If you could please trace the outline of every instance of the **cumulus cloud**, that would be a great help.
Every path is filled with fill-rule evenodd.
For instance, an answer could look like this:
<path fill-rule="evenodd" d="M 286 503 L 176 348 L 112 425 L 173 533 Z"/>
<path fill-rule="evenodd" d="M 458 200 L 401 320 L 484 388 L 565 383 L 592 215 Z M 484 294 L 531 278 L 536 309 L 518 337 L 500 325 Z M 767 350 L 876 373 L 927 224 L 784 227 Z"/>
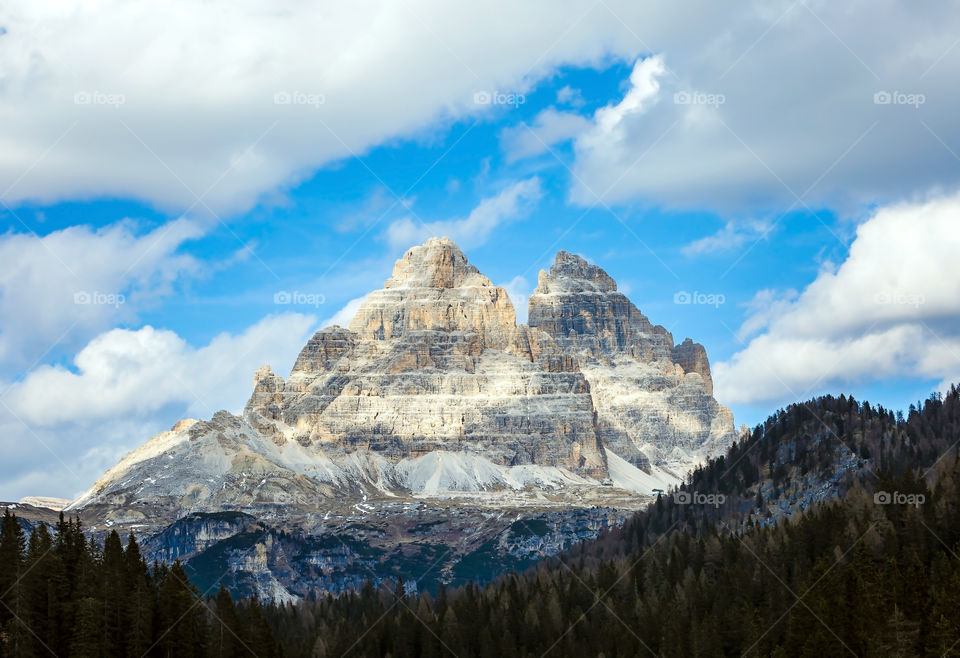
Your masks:
<path fill-rule="evenodd" d="M 462 249 L 482 245 L 499 225 L 523 216 L 540 200 L 543 194 L 539 178 L 533 177 L 509 186 L 495 196 L 483 199 L 465 218 L 424 223 L 407 217 L 393 222 L 387 229 L 387 239 L 392 248 L 404 250 L 433 236 L 446 236 L 458 243 Z"/>
<path fill-rule="evenodd" d="M 133 319 L 137 309 L 170 292 L 179 278 L 199 272 L 201 266 L 194 258 L 178 251 L 183 244 L 203 234 L 202 229 L 195 223 L 180 218 L 148 232 L 138 231 L 134 221 L 122 221 L 100 229 L 83 226 L 74 226 L 44 235 L 9 232 L 0 236 L 0 262 L 4 263 L 0 276 L 0 366 L 28 367 L 59 344 L 70 346 L 78 339 L 87 339 L 108 326 Z"/>
<path fill-rule="evenodd" d="M 946 381 L 960 379 L 960 270 L 954 265 L 960 249 L 960 193 L 922 202 L 902 203 L 882 208 L 859 227 L 845 263 L 825 270 L 798 295 L 779 296 L 767 290 L 757 296 L 753 303 L 754 312 L 741 329 L 741 336 L 756 335 L 727 362 L 715 364 L 714 375 L 718 395 L 726 404 L 802 398 L 820 387 L 835 383 L 879 380 L 893 376 L 922 377 Z"/>
<path fill-rule="evenodd" d="M 389 139 L 415 136 L 432 125 L 504 109 L 474 100 L 492 92 L 525 92 L 562 65 L 593 66 L 639 60 L 622 99 L 595 113 L 592 129 L 580 132 L 573 199 L 589 204 L 614 181 L 608 200 L 642 199 L 666 205 L 722 208 L 790 204 L 801 194 L 808 204 L 853 204 L 894 198 L 904 191 L 958 180 L 950 148 L 960 141 L 960 126 L 952 119 L 960 97 L 954 78 L 960 59 L 955 43 L 960 17 L 949 4 L 886 0 L 880 13 L 869 0 L 840 4 L 822 0 L 727 6 L 705 0 L 690 3 L 610 1 L 591 7 L 541 0 L 460 5 L 428 0 L 401 3 L 373 0 L 330 7 L 285 0 L 273 4 L 171 1 L 161 10 L 145 0 L 5 4 L 0 11 L 4 83 L 0 90 L 0 118 L 19 129 L 0 134 L 0 189 L 5 199 L 49 202 L 107 195 L 148 200 L 166 208 L 238 212 L 295 184 L 325 164 L 362 152 Z M 576 89 L 562 88 L 557 102 L 577 105 Z M 569 135 L 575 118 L 563 117 Z"/>
<path fill-rule="evenodd" d="M 204 346 L 194 347 L 170 330 L 146 326 L 136 330 L 114 329 L 93 338 L 75 357 L 70 367 L 49 364 L 33 369 L 22 381 L 6 383 L 0 401 L 0 433 L 3 437 L 4 460 L 0 460 L 0 478 L 4 483 L 4 496 L 15 498 L 36 493 L 72 497 L 84 490 L 124 454 L 183 417 L 207 418 L 220 408 L 239 413 L 252 390 L 252 375 L 260 365 L 271 364 L 278 373 L 286 375 L 315 324 L 316 318 L 298 313 L 269 316 L 238 334 L 221 333 Z"/>
<path fill-rule="evenodd" d="M 590 66 L 615 58 L 632 60 L 644 49 L 622 20 L 637 24 L 627 0 L 610 0 L 609 9 L 541 0 L 519 3 L 504 0 L 468 5 L 429 0 L 398 3 L 381 0 L 329 4 L 285 0 L 269 3 L 196 2 L 172 0 L 161 7 L 146 0 L 71 1 L 64 3 L 5 3 L 0 9 L 0 54 L 4 62 L 4 82 L 0 89 L 0 118 L 18 129 L 0 134 L 0 189 L 5 199 L 50 201 L 105 196 L 143 199 L 171 209 L 225 213 L 243 210 L 265 196 L 294 184 L 324 164 L 360 153 L 388 139 L 415 135 L 437 122 L 499 111 L 496 105 L 476 101 L 494 91 L 520 94 L 561 65 Z"/>
<path fill-rule="evenodd" d="M 720 17 L 710 2 L 667 6 L 644 2 L 644 11 L 664 13 L 634 26 L 653 54 L 637 62 L 622 98 L 596 111 L 592 127 L 577 138 L 572 199 L 590 205 L 603 192 L 608 203 L 636 200 L 672 208 L 705 208 L 721 212 L 829 206 L 854 216 L 870 204 L 895 202 L 915 192 L 952 187 L 960 181 L 954 153 L 960 140 L 960 125 L 952 119 L 960 102 L 960 90 L 954 82 L 960 63 L 960 48 L 954 48 L 960 15 L 947 3 L 917 5 L 906 0 L 883 1 L 883 17 L 878 19 L 877 4 L 863 0 L 841 3 L 781 1 L 760 6 L 748 2 L 724 7 Z"/>
<path fill-rule="evenodd" d="M 584 117 L 574 113 L 558 111 L 549 107 L 538 114 L 531 125 L 523 124 L 504 129 L 500 136 L 501 147 L 509 162 L 540 155 L 558 143 L 567 141 L 577 136 L 592 124 Z"/>
<path fill-rule="evenodd" d="M 15 384 L 5 397 L 10 410 L 30 425 L 45 426 L 94 421 L 119 416 L 130 418 L 147 416 L 171 404 L 184 405 L 187 413 L 208 417 L 221 408 L 239 411 L 250 392 L 253 372 L 266 362 L 280 368 L 289 367 L 316 321 L 315 317 L 299 314 L 284 314 L 267 317 L 238 335 L 223 333 L 201 348 L 193 348 L 173 331 L 146 326 L 136 330 L 114 329 L 95 337 L 74 357 L 72 369 L 57 365 L 43 365 L 31 371 L 23 381 Z"/>

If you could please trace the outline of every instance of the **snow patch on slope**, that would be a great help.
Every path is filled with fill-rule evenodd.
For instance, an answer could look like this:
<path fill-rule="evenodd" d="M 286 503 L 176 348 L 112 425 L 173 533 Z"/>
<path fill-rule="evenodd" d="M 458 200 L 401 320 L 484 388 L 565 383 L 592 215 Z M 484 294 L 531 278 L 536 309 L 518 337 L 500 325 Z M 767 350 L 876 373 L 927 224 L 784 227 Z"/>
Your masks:
<path fill-rule="evenodd" d="M 498 467 L 489 461 L 476 455 L 443 451 L 434 451 L 417 458 L 401 460 L 396 466 L 397 473 L 402 483 L 415 493 L 431 494 L 449 491 L 481 491 L 489 487 L 508 486 L 512 484 Z"/>
<path fill-rule="evenodd" d="M 563 468 L 530 464 L 509 467 L 496 464 L 479 455 L 468 453 L 457 453 L 445 451 L 434 451 L 420 457 L 403 459 L 396 465 L 397 481 L 414 493 L 429 495 L 458 492 L 475 492 L 506 488 L 518 490 L 528 487 L 559 488 L 567 485 L 598 486 L 600 482 L 579 476 Z"/>
<path fill-rule="evenodd" d="M 651 473 L 646 473 L 608 449 L 604 448 L 607 457 L 608 469 L 614 486 L 637 493 L 652 495 L 654 489 L 660 489 L 664 491 L 681 484 L 681 480 L 675 477 L 666 471 L 655 466 L 651 466 Z"/>

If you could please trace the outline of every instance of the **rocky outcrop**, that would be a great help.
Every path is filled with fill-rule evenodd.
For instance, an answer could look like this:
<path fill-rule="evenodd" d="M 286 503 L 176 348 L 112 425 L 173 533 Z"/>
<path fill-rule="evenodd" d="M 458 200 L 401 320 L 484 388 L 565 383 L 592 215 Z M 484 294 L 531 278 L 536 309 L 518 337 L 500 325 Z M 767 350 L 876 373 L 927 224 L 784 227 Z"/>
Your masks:
<path fill-rule="evenodd" d="M 581 257 L 560 250 L 549 273 L 541 271 L 536 288 L 530 298 L 529 315 L 529 327 L 544 331 L 556 340 L 563 350 L 605 362 L 615 355 L 628 354 L 640 360 L 651 361 L 668 358 L 673 342 L 671 334 L 661 326 L 654 326 L 617 288 L 615 281 L 600 268 L 587 262 Z"/>
<path fill-rule="evenodd" d="M 690 338 L 686 338 L 682 343 L 673 348 L 671 355 L 674 362 L 681 366 L 685 373 L 697 372 L 704 381 L 706 393 L 713 395 L 713 385 L 708 358 L 704 346 L 698 343 L 694 343 Z"/>
<path fill-rule="evenodd" d="M 713 399 L 709 365 L 704 348 L 688 339 L 674 347 L 672 335 L 662 326 L 652 324 L 617 288 L 615 281 L 603 270 L 580 257 L 561 250 L 549 272 L 540 272 L 538 285 L 530 298 L 529 325 L 550 335 L 563 351 L 577 358 L 591 389 L 598 416 L 598 432 L 603 444 L 638 467 L 646 470 L 651 462 L 667 468 L 682 476 L 691 465 L 711 454 L 723 451 L 733 436 L 733 416 Z"/>
<path fill-rule="evenodd" d="M 195 555 L 222 541 L 238 534 L 255 521 L 254 517 L 240 512 L 217 512 L 215 513 L 193 513 L 179 519 L 159 533 L 152 536 L 143 543 L 142 549 L 153 559 L 168 563 L 178 559 L 182 561 Z"/>
<path fill-rule="evenodd" d="M 366 497 L 471 495 L 497 490 L 568 502 L 645 493 L 674 484 L 696 462 L 723 449 L 735 434 L 731 414 L 713 399 L 709 365 L 704 348 L 688 339 L 676 347 L 669 331 L 653 323 L 621 292 L 606 271 L 562 250 L 548 272 L 542 272 L 529 304 L 529 325 L 517 325 L 510 297 L 473 266 L 449 239 L 432 239 L 405 252 L 382 289 L 368 294 L 347 329 L 335 325 L 318 331 L 304 346 L 286 380 L 266 366 L 254 373 L 253 392 L 241 417 L 220 411 L 209 421 L 184 421 L 126 456 L 71 507 L 87 509 L 103 524 L 141 524 L 178 518 L 186 513 L 270 507 L 271 513 L 313 523 L 318 511 Z"/>
<path fill-rule="evenodd" d="M 385 282 L 384 289 L 369 294 L 350 324 L 350 329 L 362 340 L 388 340 L 402 337 L 408 332 L 431 331 L 476 335 L 484 348 L 502 349 L 508 344 L 515 328 L 515 311 L 504 288 L 493 286 L 489 279 L 468 263 L 460 249 L 447 238 L 432 238 L 423 245 L 411 249 L 396 263 L 392 277 Z"/>

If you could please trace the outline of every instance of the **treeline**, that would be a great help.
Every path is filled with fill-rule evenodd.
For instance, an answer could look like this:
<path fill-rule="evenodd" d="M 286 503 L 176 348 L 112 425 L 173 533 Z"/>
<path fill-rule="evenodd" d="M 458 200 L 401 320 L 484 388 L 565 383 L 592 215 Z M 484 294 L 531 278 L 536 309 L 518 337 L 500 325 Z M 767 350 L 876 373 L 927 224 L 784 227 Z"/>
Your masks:
<path fill-rule="evenodd" d="M 623 526 L 608 530 L 591 543 L 578 547 L 578 552 L 601 558 L 632 552 L 657 540 L 666 531 L 688 531 L 699 537 L 718 524 L 743 530 L 774 516 L 773 508 L 779 500 L 801 498 L 826 480 L 836 481 L 836 497 L 843 497 L 855 486 L 871 491 L 891 491 L 891 480 L 911 471 L 917 477 L 934 475 L 928 471 L 946 458 L 956 458 L 960 436 L 960 389 L 954 384 L 946 395 L 935 393 L 921 403 L 911 404 L 906 419 L 902 414 L 843 395 L 837 397 L 826 395 L 779 410 L 732 445 L 727 453 L 692 471 L 680 491 L 724 495 L 723 505 L 678 505 L 671 494 L 629 519 Z"/>
<path fill-rule="evenodd" d="M 206 598 L 191 585 L 181 563 L 148 565 L 133 535 L 129 537 L 125 548 L 115 530 L 107 535 L 102 546 L 84 536 L 79 519 L 60 519 L 52 534 L 44 523 L 37 526 L 27 538 L 15 515 L 7 509 L 0 527 L 0 656 L 146 657 L 197 656 L 275 656 L 282 655 L 258 601 L 252 598 L 235 604 L 224 588 L 211 598 Z"/>
<path fill-rule="evenodd" d="M 960 465 L 954 445 L 960 438 L 960 392 L 955 387 L 945 396 L 934 395 L 903 419 L 890 411 L 844 397 L 825 397 L 786 408 L 745 436 L 724 456 L 694 473 L 684 490 L 723 493 L 731 498 L 720 506 L 679 504 L 667 495 L 623 527 L 522 574 L 509 574 L 484 587 L 473 585 L 416 596 L 407 595 L 401 583 L 389 588 L 367 585 L 361 592 L 269 608 L 265 610 L 287 656 L 389 655 L 394 656 L 539 656 L 543 655 L 664 656 L 960 656 Z M 842 496 L 810 504 L 806 510 L 767 525 L 762 491 L 781 496 L 800 486 L 827 480 L 839 482 Z"/>

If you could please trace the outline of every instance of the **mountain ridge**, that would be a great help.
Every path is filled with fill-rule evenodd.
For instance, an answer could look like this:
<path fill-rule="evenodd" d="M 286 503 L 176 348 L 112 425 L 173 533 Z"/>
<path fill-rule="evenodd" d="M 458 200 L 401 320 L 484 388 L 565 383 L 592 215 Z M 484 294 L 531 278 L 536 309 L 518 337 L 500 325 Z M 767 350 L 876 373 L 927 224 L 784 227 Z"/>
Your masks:
<path fill-rule="evenodd" d="M 449 238 L 432 238 L 404 253 L 382 288 L 367 295 L 348 327 L 326 326 L 308 339 L 286 380 L 266 365 L 255 372 L 253 391 L 241 415 L 220 411 L 209 420 L 183 420 L 129 453 L 66 510 L 83 510 L 96 524 L 156 528 L 192 512 L 265 509 L 269 515 L 315 526 L 317 512 L 365 498 L 467 498 L 473 504 L 502 504 L 500 491 L 515 505 L 615 503 L 619 508 L 642 506 L 653 491 L 679 483 L 685 472 L 711 454 L 721 452 L 735 438 L 732 415 L 713 398 L 706 349 L 688 339 L 676 346 L 669 331 L 649 321 L 602 268 L 561 250 L 529 299 L 529 324 L 518 324 L 510 296 L 484 276 Z"/>

